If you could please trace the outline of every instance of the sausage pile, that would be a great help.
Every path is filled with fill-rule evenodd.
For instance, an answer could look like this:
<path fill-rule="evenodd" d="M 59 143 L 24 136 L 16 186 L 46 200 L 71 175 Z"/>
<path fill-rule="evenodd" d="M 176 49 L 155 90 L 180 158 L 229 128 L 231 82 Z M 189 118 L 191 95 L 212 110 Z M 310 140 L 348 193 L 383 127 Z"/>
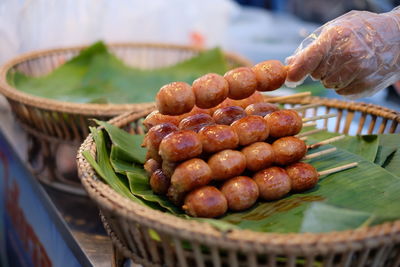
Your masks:
<path fill-rule="evenodd" d="M 144 167 L 150 177 L 150 185 L 155 193 L 165 195 L 175 204 L 181 206 L 189 215 L 197 217 L 217 217 L 223 215 L 227 210 L 240 211 L 251 207 L 258 199 L 277 200 L 289 193 L 303 191 L 314 187 L 318 181 L 318 172 L 310 165 L 299 161 L 306 155 L 307 145 L 294 135 L 298 134 L 302 127 L 302 118 L 295 110 L 281 110 L 275 105 L 265 102 L 259 91 L 268 91 L 277 89 L 284 83 L 286 76 L 286 68 L 278 61 L 265 61 L 251 68 L 242 67 L 229 71 L 223 76 L 208 74 L 194 81 L 192 86 L 185 83 L 177 82 L 166 85 L 159 90 L 156 101 L 158 110 L 148 115 L 143 124 L 148 129 L 143 145 L 148 149 L 147 160 Z"/>

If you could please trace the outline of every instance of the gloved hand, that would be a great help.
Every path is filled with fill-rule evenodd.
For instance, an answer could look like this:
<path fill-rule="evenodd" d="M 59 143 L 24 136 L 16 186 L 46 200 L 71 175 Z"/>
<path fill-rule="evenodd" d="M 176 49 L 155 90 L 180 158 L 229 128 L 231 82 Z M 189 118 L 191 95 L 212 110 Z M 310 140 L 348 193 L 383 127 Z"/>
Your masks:
<path fill-rule="evenodd" d="M 395 10 L 390 12 L 379 14 L 363 11 L 352 11 L 329 22 L 319 28 L 302 42 L 293 55 L 286 59 L 289 69 L 286 84 L 291 86 L 301 83 L 309 73 L 313 79 L 320 80 L 325 87 L 335 89 L 338 94 L 345 95 L 351 98 L 356 98 L 371 95 L 400 79 L 400 10 Z"/>

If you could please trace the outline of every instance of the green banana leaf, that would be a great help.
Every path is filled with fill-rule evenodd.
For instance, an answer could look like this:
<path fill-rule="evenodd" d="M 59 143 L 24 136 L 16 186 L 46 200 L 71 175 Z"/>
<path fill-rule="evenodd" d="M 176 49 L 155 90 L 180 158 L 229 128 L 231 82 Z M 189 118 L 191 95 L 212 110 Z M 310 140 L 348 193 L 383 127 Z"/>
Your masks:
<path fill-rule="evenodd" d="M 221 50 L 217 48 L 206 51 L 190 59 L 173 66 L 152 70 L 143 70 L 127 66 L 115 56 L 108 52 L 107 48 L 101 41 L 81 51 L 79 55 L 64 64 L 46 76 L 40 77 L 30 77 L 19 72 L 9 73 L 8 79 L 16 88 L 29 94 L 63 101 L 85 103 L 131 103 L 152 102 L 160 87 L 173 81 L 182 81 L 190 83 L 200 76 L 210 72 L 222 74 L 227 71 L 227 63 Z"/>
<path fill-rule="evenodd" d="M 349 229 L 371 225 L 393 220 L 400 219 L 400 193 L 400 178 L 373 162 L 378 155 L 378 145 L 382 144 L 381 135 L 374 136 L 346 137 L 347 142 L 339 142 L 336 152 L 308 161 L 319 170 L 324 170 L 352 162 L 359 162 L 358 167 L 322 177 L 316 187 L 305 192 L 289 195 L 281 200 L 269 202 L 261 201 L 246 211 L 234 213 L 230 212 L 218 219 L 197 219 L 195 220 L 206 222 L 223 231 L 235 228 L 266 232 L 320 232 Z M 115 172 L 126 173 L 126 176 L 117 176 L 128 180 L 130 184 L 124 183 L 125 187 L 146 205 L 156 205 L 159 209 L 187 219 L 192 219 L 170 203 L 164 197 L 157 195 L 152 192 L 148 183 L 148 178 L 144 176 L 143 171 L 129 172 L 133 166 L 141 168 L 122 153 L 113 152 L 117 143 L 130 145 L 123 150 L 133 149 L 131 143 L 126 140 L 118 140 L 127 138 L 126 134 L 117 134 L 122 130 L 115 127 L 112 131 L 107 131 L 112 143 L 111 150 L 111 162 Z M 320 133 L 317 137 L 308 138 L 312 142 L 332 136 L 332 133 Z M 333 147 L 331 144 L 314 150 L 317 151 Z M 327 224 L 326 220 L 332 216 L 336 217 Z M 106 128 L 111 129 L 104 123 L 100 124 Z M 391 139 L 395 144 L 396 138 Z M 106 145 L 99 148 L 106 149 Z M 351 150 L 351 152 L 339 146 Z M 136 144 L 140 144 L 138 139 Z"/>
<path fill-rule="evenodd" d="M 126 180 L 117 175 L 111 165 L 109 159 L 108 151 L 107 150 L 103 131 L 99 130 L 95 128 L 91 127 L 90 129 L 92 134 L 95 141 L 97 154 L 95 160 L 92 156 L 89 151 L 84 151 L 83 154 L 86 159 L 93 167 L 100 176 L 116 191 L 122 195 L 140 204 L 145 204 L 140 199 L 136 197 L 127 189 Z"/>
<path fill-rule="evenodd" d="M 118 150 L 119 156 L 122 160 L 127 161 L 132 161 L 143 164 L 145 162 L 146 152 L 147 152 L 145 148 L 141 147 L 141 145 L 143 142 L 144 135 L 132 135 L 111 124 L 96 120 L 94 121 L 100 125 L 100 126 L 104 127 L 110 137 L 113 144 L 116 148 L 114 149 Z M 113 153 L 117 153 L 116 151 Z"/>
<path fill-rule="evenodd" d="M 388 171 L 400 177 L 400 134 L 384 134 L 380 136 L 380 140 L 379 145 L 380 149 L 375 162 L 380 165 Z"/>
<path fill-rule="evenodd" d="M 370 161 L 374 161 L 377 155 L 380 140 L 380 136 L 376 135 L 358 135 L 356 136 L 347 136 L 343 139 L 334 143 L 337 148 L 341 148 L 358 155 Z M 308 141 L 309 143 L 313 143 L 340 135 L 341 134 L 324 131 L 309 136 Z"/>
<path fill-rule="evenodd" d="M 338 231 L 343 230 L 347 230 L 357 228 L 364 225 L 368 223 L 372 216 L 370 213 L 360 211 L 356 211 L 345 208 L 340 208 L 320 202 L 313 202 L 305 212 L 303 221 L 301 227 L 300 232 L 329 232 L 334 230 Z"/>
<path fill-rule="evenodd" d="M 153 193 L 149 184 L 149 180 L 146 174 L 133 173 L 127 172 L 127 176 L 129 183 L 130 190 L 134 195 L 150 202 L 153 202 L 158 204 L 163 208 L 173 214 L 183 214 L 182 210 L 177 207 L 170 202 L 165 196 L 161 196 Z"/>

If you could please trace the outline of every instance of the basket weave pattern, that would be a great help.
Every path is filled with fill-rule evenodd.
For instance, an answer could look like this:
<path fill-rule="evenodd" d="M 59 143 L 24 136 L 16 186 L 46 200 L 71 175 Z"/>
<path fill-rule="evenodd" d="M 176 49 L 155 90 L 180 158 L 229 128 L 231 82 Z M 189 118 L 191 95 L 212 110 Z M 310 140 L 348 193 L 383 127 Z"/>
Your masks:
<path fill-rule="evenodd" d="M 137 112 L 154 108 L 154 103 L 116 104 L 97 104 L 64 102 L 30 95 L 16 89 L 7 82 L 7 75 L 17 71 L 29 76 L 44 76 L 78 54 L 84 47 L 74 47 L 72 48 L 58 49 L 29 53 L 16 58 L 5 64 L 0 70 L 0 93 L 6 96 L 12 110 L 28 135 L 31 144 L 28 150 L 28 159 L 31 164 L 32 170 L 42 182 L 49 184 L 63 190 L 75 193 L 83 193 L 76 174 L 71 177 L 67 177 L 61 173 L 54 159 L 62 155 L 57 154 L 61 146 L 73 146 L 77 149 L 88 134 L 88 127 L 94 124 L 91 119 L 107 120 L 125 112 Z M 152 69 L 172 65 L 197 55 L 201 51 L 192 47 L 161 44 L 144 44 L 115 44 L 109 46 L 110 51 L 129 66 L 144 69 Z M 236 55 L 226 53 L 225 55 L 229 68 L 241 65 L 250 65 L 249 61 Z"/>
<path fill-rule="evenodd" d="M 132 258 L 134 262 L 149 266 L 317 266 L 400 266 L 400 220 L 375 226 L 345 231 L 319 234 L 309 233 L 279 234 L 275 233 L 262 233 L 246 230 L 233 230 L 225 233 L 217 230 L 208 224 L 186 220 L 139 205 L 121 196 L 97 178 L 95 171 L 83 157 L 82 152 L 88 150 L 95 156 L 96 151 L 93 139 L 90 135 L 80 147 L 77 159 L 80 178 L 85 189 L 101 210 L 102 219 L 106 229 L 118 250 L 123 256 Z M 328 120 L 334 120 L 334 131 L 344 133 L 395 133 L 400 119 L 400 113 L 374 105 L 311 97 L 288 101 L 283 104 L 288 108 L 301 104 L 319 103 L 323 108 L 323 114 L 334 112 L 340 116 L 324 120 L 324 126 L 328 126 Z M 133 133 L 142 132 L 140 119 L 147 115 L 147 112 L 125 114 L 111 120 L 112 124 L 128 130 Z M 316 114 L 322 110 L 314 108 L 306 111 Z M 159 241 L 153 237 L 152 233 L 157 233 Z"/>

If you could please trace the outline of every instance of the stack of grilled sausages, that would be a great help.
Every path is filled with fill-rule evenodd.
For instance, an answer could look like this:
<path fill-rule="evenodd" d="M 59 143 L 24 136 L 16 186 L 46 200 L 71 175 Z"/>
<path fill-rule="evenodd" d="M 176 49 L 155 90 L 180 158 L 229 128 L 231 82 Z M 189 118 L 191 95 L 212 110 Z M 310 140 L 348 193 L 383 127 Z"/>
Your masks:
<path fill-rule="evenodd" d="M 254 205 L 259 198 L 270 201 L 280 199 L 291 191 L 303 191 L 314 187 L 318 180 L 318 172 L 310 165 L 299 161 L 306 155 L 307 145 L 294 135 L 298 134 L 302 127 L 302 118 L 295 110 L 280 110 L 276 105 L 264 102 L 262 95 L 258 91 L 272 91 L 282 86 L 286 78 L 286 68 L 278 61 L 272 60 L 259 63 L 252 68 L 242 67 L 231 70 L 223 76 L 215 74 L 207 74 L 194 81 L 192 85 L 181 82 L 176 82 L 163 86 L 155 98 L 158 110 L 148 115 L 143 124 L 148 129 L 143 145 L 148 149 L 147 160 L 144 166 L 150 177 L 150 185 L 155 193 L 165 195 L 174 203 L 182 207 L 189 215 L 197 217 L 217 217 L 223 215 L 227 210 L 238 211 L 244 210 Z"/>

